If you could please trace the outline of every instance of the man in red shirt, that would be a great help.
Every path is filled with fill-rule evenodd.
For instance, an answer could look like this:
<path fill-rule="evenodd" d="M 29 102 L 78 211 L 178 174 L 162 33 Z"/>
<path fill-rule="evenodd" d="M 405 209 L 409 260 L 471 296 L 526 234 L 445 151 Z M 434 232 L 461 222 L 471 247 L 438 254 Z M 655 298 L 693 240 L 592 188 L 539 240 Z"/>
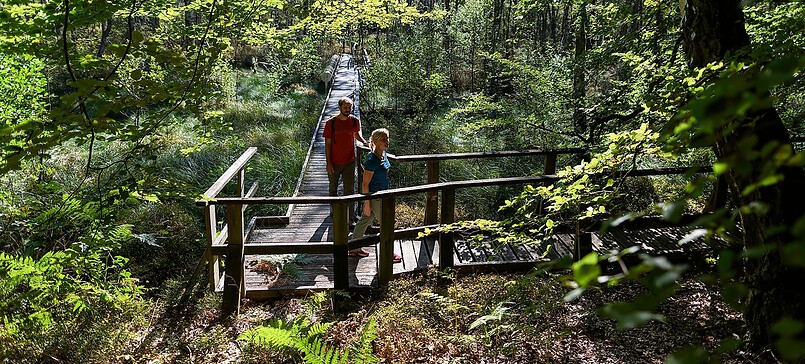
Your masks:
<path fill-rule="evenodd" d="M 336 196 L 339 178 L 343 179 L 345 195 L 350 195 L 354 193 L 355 169 L 355 161 L 354 140 L 358 140 L 365 145 L 369 143 L 361 136 L 361 126 L 359 118 L 351 114 L 353 102 L 349 97 L 343 97 L 338 101 L 339 114 L 327 120 L 323 134 L 325 141 L 326 167 L 329 180 L 329 196 Z M 351 205 L 349 211 L 350 221 L 354 220 L 354 213 Z"/>

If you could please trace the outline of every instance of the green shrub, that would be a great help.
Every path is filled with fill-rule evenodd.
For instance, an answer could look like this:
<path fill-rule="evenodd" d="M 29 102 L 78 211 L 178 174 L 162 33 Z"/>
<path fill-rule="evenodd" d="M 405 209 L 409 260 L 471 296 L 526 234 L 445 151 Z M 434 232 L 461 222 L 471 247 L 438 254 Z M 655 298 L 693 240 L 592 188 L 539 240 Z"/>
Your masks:
<path fill-rule="evenodd" d="M 377 328 L 373 319 L 369 319 L 362 331 L 360 338 L 355 344 L 343 351 L 321 339 L 333 323 L 310 323 L 305 316 L 299 316 L 296 321 L 284 323 L 281 319 L 274 319 L 266 326 L 251 328 L 239 336 L 237 340 L 244 340 L 251 344 L 261 346 L 283 350 L 289 355 L 300 354 L 306 363 L 375 363 L 379 360 L 372 353 L 372 342 L 377 338 Z"/>
<path fill-rule="evenodd" d="M 125 344 L 132 336 L 137 323 L 133 319 L 143 307 L 141 299 L 142 289 L 124 268 L 128 259 L 111 254 L 123 242 L 132 238 L 129 225 L 91 227 L 67 249 L 47 252 L 38 259 L 27 256 L 17 256 L 0 253 L 0 309 L 4 324 L 0 328 L 0 356 L 15 362 L 41 362 L 46 360 L 87 361 L 106 361 L 123 352 Z"/>
<path fill-rule="evenodd" d="M 130 259 L 130 269 L 133 276 L 138 278 L 145 287 L 159 287 L 168 279 L 182 276 L 192 270 L 198 262 L 206 246 L 203 240 L 202 221 L 194 215 L 190 214 L 178 204 L 172 203 L 144 203 L 139 206 L 132 208 L 126 216 L 122 217 L 122 221 L 134 225 L 132 229 L 135 234 L 133 239 L 129 239 L 121 245 L 117 253 Z"/>

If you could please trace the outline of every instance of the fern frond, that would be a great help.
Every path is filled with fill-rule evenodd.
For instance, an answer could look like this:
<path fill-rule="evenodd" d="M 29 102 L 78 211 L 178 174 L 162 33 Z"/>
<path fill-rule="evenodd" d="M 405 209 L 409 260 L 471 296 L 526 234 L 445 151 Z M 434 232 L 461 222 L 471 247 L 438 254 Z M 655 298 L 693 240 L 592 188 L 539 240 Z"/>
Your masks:
<path fill-rule="evenodd" d="M 350 352 L 349 348 L 347 348 L 339 361 L 337 358 L 331 363 L 338 364 L 346 364 L 349 357 Z"/>
<path fill-rule="evenodd" d="M 332 324 L 333 323 L 317 323 L 308 327 L 307 331 L 307 335 L 309 336 L 313 336 L 320 335 L 326 333 Z"/>
<path fill-rule="evenodd" d="M 325 342 L 318 338 L 316 338 L 311 341 L 310 339 L 305 343 L 305 347 L 303 351 L 305 355 L 304 359 L 306 363 L 311 364 L 331 364 L 327 357 L 329 352 L 331 357 L 332 355 L 331 351 Z M 333 348 L 332 351 L 337 351 L 337 349 Z"/>
<path fill-rule="evenodd" d="M 280 348 L 295 348 L 294 341 L 295 341 L 291 331 L 285 329 L 265 326 L 250 329 L 241 334 L 237 339 L 264 346 Z"/>
<path fill-rule="evenodd" d="M 471 311 L 469 307 L 458 303 L 457 301 L 448 297 L 445 297 L 435 293 L 429 292 L 423 292 L 418 294 L 421 296 L 427 298 L 437 303 L 450 311 L 455 311 L 462 310 Z"/>
<path fill-rule="evenodd" d="M 370 318 L 363 330 L 361 334 L 360 341 L 356 343 L 357 355 L 352 361 L 356 363 L 376 363 L 380 360 L 373 355 L 373 351 L 372 342 L 377 339 L 377 327 L 374 318 Z"/>
<path fill-rule="evenodd" d="M 119 225 L 115 228 L 109 233 L 109 238 L 115 243 L 123 243 L 133 238 L 133 235 L 130 228 L 133 228 L 133 225 L 125 224 L 123 225 Z"/>
<path fill-rule="evenodd" d="M 288 262 L 283 264 L 280 272 L 285 274 L 291 278 L 297 280 L 307 280 L 307 275 L 302 271 L 298 265 L 293 262 Z"/>
<path fill-rule="evenodd" d="M 342 356 L 337 347 L 328 346 L 327 342 L 321 339 L 321 335 L 327 332 L 332 323 L 319 323 L 311 324 L 304 316 L 300 316 L 294 323 L 284 323 L 278 319 L 272 320 L 269 325 L 250 329 L 239 336 L 238 340 L 276 348 L 291 349 L 297 353 L 301 353 L 305 362 L 311 364 L 335 364 L 348 362 L 349 350 L 345 351 Z M 370 338 L 370 343 L 376 336 L 373 320 L 369 335 L 365 333 L 362 337 Z M 368 346 L 369 354 L 371 356 L 371 346 Z"/>
<path fill-rule="evenodd" d="M 314 258 L 313 256 L 307 254 L 301 253 L 303 254 L 298 254 L 294 257 L 293 262 L 299 265 L 304 265 L 313 262 Z"/>

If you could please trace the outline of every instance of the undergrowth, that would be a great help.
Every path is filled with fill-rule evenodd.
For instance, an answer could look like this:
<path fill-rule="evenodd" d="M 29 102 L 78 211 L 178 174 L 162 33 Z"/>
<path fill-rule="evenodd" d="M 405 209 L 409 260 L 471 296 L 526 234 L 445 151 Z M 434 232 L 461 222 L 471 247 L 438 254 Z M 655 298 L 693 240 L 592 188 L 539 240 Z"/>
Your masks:
<path fill-rule="evenodd" d="M 136 154 L 127 154 L 131 145 L 100 137 L 93 146 L 93 168 L 110 165 L 95 175 L 85 175 L 89 145 L 66 145 L 52 150 L 52 157 L 33 161 L 0 177 L 0 320 L 0 362 L 124 362 L 136 357 L 153 357 L 154 334 L 169 331 L 164 348 L 168 351 L 189 351 L 189 359 L 222 351 L 231 340 L 229 328 L 214 324 L 196 339 L 177 332 L 177 320 L 193 315 L 217 318 L 215 299 L 207 298 L 181 305 L 185 285 L 204 250 L 202 217 L 194 202 L 248 146 L 259 147 L 246 172 L 247 184 L 259 182 L 258 196 L 290 196 L 294 190 L 324 96 L 300 85 L 283 93 L 276 89 L 269 93 L 271 74 L 255 73 L 241 79 L 241 98 L 211 113 L 218 120 L 201 122 L 191 115 L 172 114 L 169 125 L 143 140 Z M 258 215 L 284 214 L 285 206 L 246 211 Z M 221 194 L 234 196 L 236 186 L 229 184 Z M 160 327 L 154 320 L 173 322 L 174 328 Z M 154 110 L 143 112 L 142 118 L 153 117 Z M 217 222 L 221 225 L 224 214 L 220 209 Z M 175 353 L 161 358 L 184 357 Z"/>
<path fill-rule="evenodd" d="M 562 297 L 566 290 L 556 279 L 541 273 L 532 273 L 523 275 L 499 275 L 495 274 L 473 275 L 459 278 L 446 287 L 440 286 L 432 275 L 416 278 L 395 280 L 390 283 L 389 297 L 378 303 L 375 315 L 378 321 L 379 334 L 376 349 L 379 357 L 402 362 L 415 362 L 438 358 L 445 361 L 474 362 L 492 357 L 519 358 L 535 354 L 534 347 L 547 348 L 552 341 L 566 334 L 555 328 L 553 323 L 559 318 L 562 311 Z"/>
<path fill-rule="evenodd" d="M 326 363 L 374 363 L 378 360 L 373 354 L 372 342 L 376 339 L 377 335 L 375 321 L 369 318 L 362 330 L 359 339 L 354 343 L 342 350 L 323 339 L 333 323 L 310 323 L 305 316 L 299 316 L 294 322 L 284 322 L 278 319 L 271 320 L 267 325 L 251 328 L 239 336 L 237 340 L 243 340 L 253 345 L 257 345 L 272 349 L 278 349 L 286 351 L 291 355 L 299 353 L 304 361 L 311 364 Z"/>

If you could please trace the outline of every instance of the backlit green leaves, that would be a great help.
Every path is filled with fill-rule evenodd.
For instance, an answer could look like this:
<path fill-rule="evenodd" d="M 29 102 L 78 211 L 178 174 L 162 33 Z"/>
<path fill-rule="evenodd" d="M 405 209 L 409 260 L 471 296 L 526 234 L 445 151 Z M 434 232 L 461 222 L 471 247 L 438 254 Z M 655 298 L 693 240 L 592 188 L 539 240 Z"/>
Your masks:
<path fill-rule="evenodd" d="M 48 147 L 31 148 L 32 141 L 50 138 L 54 130 L 48 127 L 46 109 L 47 102 L 46 79 L 42 73 L 45 66 L 41 59 L 25 54 L 16 56 L 0 54 L 0 95 L 4 95 L 0 104 L 0 144 L 2 148 L 0 152 L 0 174 L 19 167 L 23 159 L 35 156 Z"/>
<path fill-rule="evenodd" d="M 799 321 L 788 318 L 782 318 L 771 327 L 771 331 L 779 336 L 776 344 L 777 348 L 786 361 L 794 362 L 805 357 L 805 340 L 802 340 L 800 335 L 805 328 L 805 324 Z"/>
<path fill-rule="evenodd" d="M 582 287 L 587 287 L 595 283 L 598 278 L 601 274 L 601 270 L 598 264 L 599 257 L 597 253 L 592 252 L 587 255 L 578 261 L 573 263 L 572 268 L 574 276 L 574 280 Z"/>

